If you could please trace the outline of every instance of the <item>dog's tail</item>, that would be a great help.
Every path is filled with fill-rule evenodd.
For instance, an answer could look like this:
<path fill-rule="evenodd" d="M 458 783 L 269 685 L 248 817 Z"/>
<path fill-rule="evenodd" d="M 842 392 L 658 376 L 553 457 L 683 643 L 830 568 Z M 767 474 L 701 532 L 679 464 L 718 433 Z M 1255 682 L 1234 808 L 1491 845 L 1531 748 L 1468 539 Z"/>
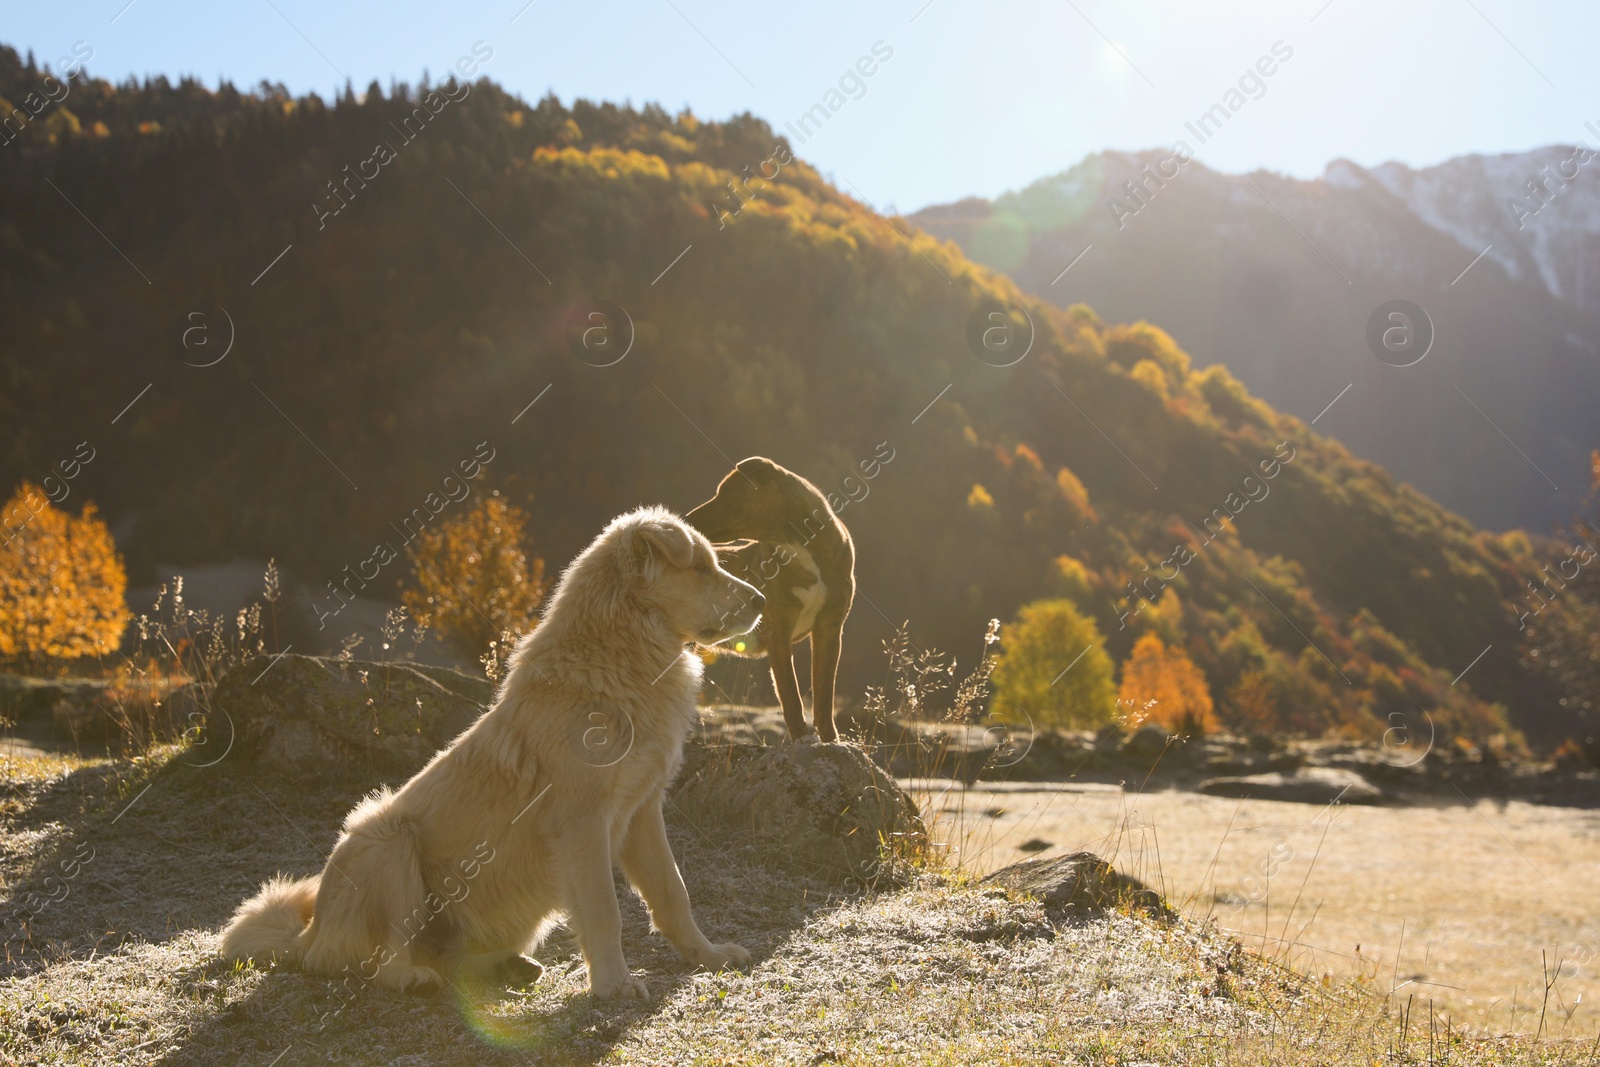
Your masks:
<path fill-rule="evenodd" d="M 257 894 L 240 905 L 223 933 L 220 952 L 224 958 L 237 961 L 254 960 L 262 963 L 273 961 L 297 964 L 304 955 L 303 937 L 313 917 L 320 878 L 315 876 L 298 879 L 277 876 L 267 882 Z"/>

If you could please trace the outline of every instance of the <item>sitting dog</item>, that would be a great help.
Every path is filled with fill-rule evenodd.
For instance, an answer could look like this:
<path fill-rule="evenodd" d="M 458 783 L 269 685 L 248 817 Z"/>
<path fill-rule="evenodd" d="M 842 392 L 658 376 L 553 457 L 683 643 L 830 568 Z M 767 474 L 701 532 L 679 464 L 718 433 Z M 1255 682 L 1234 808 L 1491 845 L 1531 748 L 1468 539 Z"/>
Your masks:
<path fill-rule="evenodd" d="M 853 543 L 848 532 L 814 484 L 768 459 L 753 456 L 741 461 L 720 483 L 713 498 L 690 511 L 685 518 L 717 545 L 724 567 L 765 594 L 764 614 L 754 633 L 757 641 L 719 645 L 717 650 L 742 655 L 766 655 L 791 738 L 799 739 L 811 730 L 805 722 L 791 644 L 811 636 L 813 716 L 817 737 L 826 743 L 837 739 L 832 710 L 844 626 L 855 592 Z"/>
<path fill-rule="evenodd" d="M 587 961 L 590 990 L 597 996 L 646 996 L 624 961 L 612 869 L 617 863 L 648 905 L 653 923 L 688 959 L 709 969 L 749 962 L 741 945 L 710 943 L 697 925 L 665 832 L 663 794 L 681 763 L 683 741 L 695 723 L 702 662 L 686 645 L 715 642 L 750 630 L 764 601 L 760 592 L 721 569 L 710 541 L 664 508 L 642 508 L 619 517 L 565 570 L 537 628 L 518 642 L 494 705 L 397 792 L 380 790 L 355 807 L 321 875 L 300 879 L 276 878 L 240 907 L 222 936 L 221 955 L 234 960 L 280 960 L 315 974 L 353 978 L 399 990 L 434 987 L 452 975 L 528 980 L 541 970 L 524 956 L 561 914 L 568 918 Z"/>

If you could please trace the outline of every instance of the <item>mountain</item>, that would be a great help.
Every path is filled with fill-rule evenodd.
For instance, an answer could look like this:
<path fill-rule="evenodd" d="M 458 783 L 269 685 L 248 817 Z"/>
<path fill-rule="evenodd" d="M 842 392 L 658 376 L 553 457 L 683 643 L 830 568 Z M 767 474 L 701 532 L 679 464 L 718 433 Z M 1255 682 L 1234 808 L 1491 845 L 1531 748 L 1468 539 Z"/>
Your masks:
<path fill-rule="evenodd" d="M 735 459 L 763 453 L 806 475 L 828 494 L 857 541 L 859 599 L 845 635 L 844 692 L 883 680 L 881 642 L 905 619 L 914 643 L 976 658 L 987 621 L 1042 597 L 1069 596 L 1095 618 L 1115 659 L 1152 627 L 1200 665 L 1230 727 L 1373 737 L 1425 715 L 1441 732 L 1482 744 L 1512 725 L 1540 744 L 1586 729 L 1593 693 L 1551 669 L 1548 639 L 1595 629 L 1600 609 L 1579 581 L 1557 594 L 1541 569 L 1573 564 L 1571 545 L 1481 531 L 1292 416 L 1271 409 L 1219 366 L 1200 371 L 1160 328 L 1114 325 L 1085 306 L 1057 310 L 944 243 L 843 196 L 757 118 L 702 123 L 691 114 L 512 97 L 487 80 L 297 98 L 267 84 L 250 93 L 161 80 L 116 86 L 86 78 L 0 152 L 0 486 L 55 476 L 68 508 L 93 499 L 111 523 L 136 583 L 153 580 L 155 561 L 194 564 L 273 556 L 322 598 L 303 612 L 331 612 L 334 586 L 392 599 L 414 534 L 472 492 L 498 491 L 530 510 L 534 548 L 558 569 L 613 515 L 645 501 L 685 510 L 707 497 Z M 41 74 L 10 51 L 0 52 L 0 97 L 19 101 Z M 1000 328 L 1024 351 L 998 359 L 987 332 Z M 338 617 L 319 636 L 336 648 Z"/>
<path fill-rule="evenodd" d="M 1013 194 L 925 209 L 909 220 L 930 233 L 955 240 L 969 256 L 1016 279 L 1025 290 L 1063 306 L 1086 302 L 1111 320 L 1159 322 L 1203 366 L 1221 363 L 1273 406 L 1300 416 L 1453 510 L 1486 527 L 1545 530 L 1571 519 L 1587 488 L 1587 455 L 1600 441 L 1600 177 L 1600 161 L 1581 148 L 1556 146 L 1513 155 L 1465 157 L 1419 171 L 1393 163 L 1370 169 L 1337 160 L 1318 181 L 1298 181 L 1264 172 L 1228 176 L 1165 152 L 1102 153 Z M 1367 341 L 1369 319 L 1392 299 L 1419 304 L 1435 328 L 1431 350 L 1412 367 L 1379 362 Z"/>

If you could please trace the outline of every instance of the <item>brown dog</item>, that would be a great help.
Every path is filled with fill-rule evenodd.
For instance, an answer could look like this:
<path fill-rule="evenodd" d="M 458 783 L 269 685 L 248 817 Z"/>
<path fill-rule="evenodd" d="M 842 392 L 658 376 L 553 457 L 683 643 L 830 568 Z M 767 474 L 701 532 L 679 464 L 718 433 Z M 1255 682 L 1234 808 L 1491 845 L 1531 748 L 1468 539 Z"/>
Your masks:
<path fill-rule="evenodd" d="M 718 544 L 719 561 L 726 570 L 759 589 L 767 600 L 762 618 L 751 639 L 718 646 L 718 650 L 747 655 L 767 654 L 774 683 L 791 736 L 798 739 L 811 730 L 805 722 L 791 645 L 805 637 L 811 637 L 813 719 L 819 740 L 835 741 L 833 706 L 843 627 L 854 597 L 854 550 L 850 535 L 814 484 L 768 459 L 753 456 L 742 461 L 721 481 L 713 498 L 690 511 L 684 518 L 714 542 L 754 541 L 743 545 Z"/>

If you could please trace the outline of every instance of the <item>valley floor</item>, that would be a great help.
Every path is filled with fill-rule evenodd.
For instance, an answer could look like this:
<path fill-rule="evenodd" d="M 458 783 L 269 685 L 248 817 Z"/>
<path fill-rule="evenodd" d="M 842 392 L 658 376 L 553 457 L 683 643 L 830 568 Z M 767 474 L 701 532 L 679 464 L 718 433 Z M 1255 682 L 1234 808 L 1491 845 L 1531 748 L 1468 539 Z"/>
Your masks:
<path fill-rule="evenodd" d="M 1134 794 L 1114 785 L 1004 784 L 971 788 L 916 782 L 962 867 L 979 874 L 1032 855 L 1048 857 L 1081 849 L 1096 852 L 1155 887 L 1191 918 L 1210 917 L 1249 947 L 1309 973 L 1367 977 L 1378 991 L 1434 1007 L 1475 1030 L 1537 1032 L 1543 1015 L 1545 1032 L 1593 1033 L 1600 1022 L 1600 919 L 1595 888 L 1600 885 L 1600 811 L 1512 802 L 1397 807 L 1321 806 L 1265 800 L 1234 800 L 1175 791 Z M 1557 978 L 1545 999 L 1545 977 Z"/>

